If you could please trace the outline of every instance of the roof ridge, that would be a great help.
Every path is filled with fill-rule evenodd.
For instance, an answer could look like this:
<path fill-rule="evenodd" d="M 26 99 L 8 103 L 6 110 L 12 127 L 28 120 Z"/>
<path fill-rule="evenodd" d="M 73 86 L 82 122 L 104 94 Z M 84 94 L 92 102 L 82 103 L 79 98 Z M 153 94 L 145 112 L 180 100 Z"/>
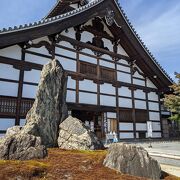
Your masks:
<path fill-rule="evenodd" d="M 125 12 L 122 7 L 121 7 L 119 2 L 117 1 L 119 0 L 114 0 L 118 6 L 120 10 L 120 11 L 122 14 L 124 18 L 128 24 L 130 28 L 135 35 L 136 37 L 139 41 L 141 45 L 146 51 L 146 53 L 150 56 L 153 61 L 159 68 L 168 79 L 172 82 L 174 82 L 173 80 L 164 69 L 153 55 L 146 45 L 145 44 L 139 35 L 136 31 L 132 24 L 128 18 Z"/>

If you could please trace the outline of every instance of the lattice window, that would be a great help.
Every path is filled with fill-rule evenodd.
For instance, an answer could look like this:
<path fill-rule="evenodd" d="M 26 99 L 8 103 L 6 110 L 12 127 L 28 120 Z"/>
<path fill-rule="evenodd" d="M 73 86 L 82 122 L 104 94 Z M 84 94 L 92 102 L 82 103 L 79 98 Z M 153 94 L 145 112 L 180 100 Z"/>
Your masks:
<path fill-rule="evenodd" d="M 135 110 L 136 122 L 146 122 L 148 119 L 148 111 L 144 110 L 136 110 L 138 109 Z"/>
<path fill-rule="evenodd" d="M 93 76 L 95 78 L 101 78 L 99 79 L 110 81 L 115 81 L 116 79 L 116 77 L 115 70 L 112 70 L 112 69 L 100 66 L 100 72 L 99 77 L 98 76 L 97 69 L 98 71 L 97 67 L 98 69 L 97 65 L 89 63 L 84 62 L 80 62 L 80 73 L 85 74 L 92 77 Z"/>
<path fill-rule="evenodd" d="M 17 112 L 16 113 L 17 109 L 17 101 L 19 101 L 15 98 L 7 97 L 0 97 L 0 115 L 3 115 L 10 116 L 8 115 L 15 116 Z M 20 110 L 20 116 L 26 116 L 27 112 L 29 111 L 33 104 L 34 100 L 32 99 L 21 99 Z"/>
<path fill-rule="evenodd" d="M 88 63 L 80 62 L 80 73 L 92 76 L 97 76 L 97 65 L 92 64 Z"/>
<path fill-rule="evenodd" d="M 120 110 L 120 122 L 132 122 L 132 110 L 130 109 L 123 109 L 125 110 Z"/>
<path fill-rule="evenodd" d="M 0 114 L 5 115 L 14 115 L 16 112 L 17 104 L 17 100 L 12 98 L 0 97 Z"/>
<path fill-rule="evenodd" d="M 21 107 L 20 112 L 21 116 L 25 116 L 29 110 L 30 110 L 32 106 L 34 101 L 32 100 L 26 100 L 22 99 L 21 102 Z"/>

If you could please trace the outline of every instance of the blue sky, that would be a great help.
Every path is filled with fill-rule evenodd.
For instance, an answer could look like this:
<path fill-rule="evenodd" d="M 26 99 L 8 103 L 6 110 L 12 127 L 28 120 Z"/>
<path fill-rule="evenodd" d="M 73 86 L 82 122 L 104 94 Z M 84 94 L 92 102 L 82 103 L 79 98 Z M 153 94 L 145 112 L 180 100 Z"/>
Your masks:
<path fill-rule="evenodd" d="M 180 0 L 120 0 L 121 5 L 125 11 L 128 17 L 138 33 L 149 49 L 164 68 L 173 79 L 174 77 L 174 71 L 180 71 Z M 49 10 L 53 7 L 57 0 L 14 0 L 16 1 L 9 0 L 1 0 L 0 5 L 0 28 L 12 26 L 32 22 L 39 20 L 45 16 Z"/>

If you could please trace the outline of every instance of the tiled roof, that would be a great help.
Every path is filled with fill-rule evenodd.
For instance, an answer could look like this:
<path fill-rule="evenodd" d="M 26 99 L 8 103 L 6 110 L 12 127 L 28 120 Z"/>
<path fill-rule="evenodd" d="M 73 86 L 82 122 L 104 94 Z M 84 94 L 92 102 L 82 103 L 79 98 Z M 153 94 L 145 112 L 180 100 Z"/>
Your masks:
<path fill-rule="evenodd" d="M 67 18 L 75 15 L 81 12 L 86 11 L 86 10 L 91 8 L 104 1 L 105 0 L 95 0 L 79 8 L 75 9 L 71 11 L 60 15 L 45 19 L 32 23 L 16 26 L 7 28 L 2 28 L 4 29 L 0 30 L 0 35 L 2 34 L 9 33 L 17 31 L 21 31 L 27 29 L 33 28 L 36 27 L 41 26 L 52 23 L 59 21 L 60 21 Z"/>

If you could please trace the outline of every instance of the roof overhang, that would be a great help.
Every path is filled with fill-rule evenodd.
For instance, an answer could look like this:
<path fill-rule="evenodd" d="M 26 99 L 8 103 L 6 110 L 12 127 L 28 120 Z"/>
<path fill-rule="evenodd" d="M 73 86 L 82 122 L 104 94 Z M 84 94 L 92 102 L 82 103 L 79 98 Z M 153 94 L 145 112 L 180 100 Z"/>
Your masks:
<path fill-rule="evenodd" d="M 5 29 L 0 32 L 0 49 L 7 46 L 24 42 L 35 39 L 41 37 L 59 33 L 65 29 L 81 24 L 97 16 L 101 17 L 105 17 L 107 13 L 107 8 L 113 10 L 115 14 L 115 23 L 111 26 L 109 26 L 110 29 L 116 37 L 120 36 L 120 39 L 124 48 L 133 60 L 136 60 L 136 64 L 144 70 L 146 74 L 156 85 L 160 89 L 164 91 L 174 82 L 170 78 L 155 60 L 151 54 L 140 39 L 129 22 L 116 0 L 95 0 L 86 5 L 79 8 L 63 14 L 53 17 L 44 19 L 40 21 L 35 23 L 13 28 Z M 154 75 L 158 76 L 154 79 Z"/>

